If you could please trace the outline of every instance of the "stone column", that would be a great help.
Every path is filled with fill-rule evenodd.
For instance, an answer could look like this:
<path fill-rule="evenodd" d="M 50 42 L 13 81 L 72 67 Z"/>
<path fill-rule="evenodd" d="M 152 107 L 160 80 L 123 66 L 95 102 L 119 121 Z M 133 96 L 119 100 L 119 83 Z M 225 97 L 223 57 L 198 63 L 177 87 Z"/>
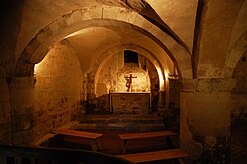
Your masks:
<path fill-rule="evenodd" d="M 230 146 L 230 100 L 231 90 L 235 85 L 235 79 L 195 79 L 193 80 L 182 80 L 182 90 L 180 94 L 180 147 L 188 152 L 192 155 L 193 159 L 193 163 L 226 163 L 230 163 L 231 159 Z"/>
<path fill-rule="evenodd" d="M 30 143 L 33 139 L 34 135 L 33 136 L 34 118 L 34 90 L 35 78 L 33 77 L 14 77 L 9 81 L 10 99 L 12 110 L 11 112 L 12 116 L 11 115 L 12 123 L 12 144 L 15 145 L 25 145 Z"/>
<path fill-rule="evenodd" d="M 166 102 L 167 104 L 166 99 L 167 95 L 166 97 L 166 91 L 160 91 L 159 94 L 159 99 L 158 106 L 159 110 L 164 110 L 166 107 Z"/>

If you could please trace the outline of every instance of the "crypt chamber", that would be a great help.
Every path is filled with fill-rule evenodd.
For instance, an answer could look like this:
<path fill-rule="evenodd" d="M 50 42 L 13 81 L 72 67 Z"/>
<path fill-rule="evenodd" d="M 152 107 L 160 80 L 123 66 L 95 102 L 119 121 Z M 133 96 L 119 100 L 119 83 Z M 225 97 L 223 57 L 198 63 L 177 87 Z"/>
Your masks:
<path fill-rule="evenodd" d="M 171 130 L 178 134 L 177 141 L 179 148 L 188 152 L 191 156 L 191 160 L 196 163 L 231 163 L 238 156 L 231 150 L 239 149 L 241 157 L 246 156 L 246 148 L 235 147 L 235 142 L 246 136 L 247 110 L 247 0 L 175 0 L 171 1 L 163 0 L 59 0 L 55 1 L 47 0 L 3 0 L 1 3 L 0 59 L 0 145 L 26 146 L 31 145 L 47 134 L 61 128 L 101 132 L 107 131 L 128 132 L 139 132 Z M 241 129 L 241 133 L 235 135 L 236 129 Z"/>

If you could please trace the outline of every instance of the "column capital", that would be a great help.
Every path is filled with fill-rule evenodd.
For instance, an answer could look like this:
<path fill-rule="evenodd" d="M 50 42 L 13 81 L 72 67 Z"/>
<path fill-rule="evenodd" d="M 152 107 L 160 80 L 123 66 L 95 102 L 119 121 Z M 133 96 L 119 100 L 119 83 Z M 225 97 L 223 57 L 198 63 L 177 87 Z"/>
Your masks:
<path fill-rule="evenodd" d="M 235 79 L 223 78 L 206 78 L 204 79 L 183 79 L 180 81 L 182 85 L 182 91 L 193 92 L 230 92 L 236 85 L 236 81 Z"/>
<path fill-rule="evenodd" d="M 34 77 L 13 77 L 9 79 L 8 79 L 7 83 L 8 83 L 10 89 L 29 89 L 34 88 L 36 82 L 36 78 Z"/>

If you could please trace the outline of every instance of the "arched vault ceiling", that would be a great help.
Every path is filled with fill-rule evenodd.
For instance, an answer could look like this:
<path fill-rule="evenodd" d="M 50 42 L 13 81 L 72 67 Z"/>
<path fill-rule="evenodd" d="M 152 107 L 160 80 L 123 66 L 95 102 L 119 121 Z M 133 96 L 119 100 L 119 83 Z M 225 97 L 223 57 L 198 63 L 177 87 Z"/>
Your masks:
<path fill-rule="evenodd" d="M 91 27 L 78 31 L 74 34 L 67 38 L 71 44 L 78 53 L 78 58 L 81 63 L 81 68 L 82 72 L 86 72 L 88 68 L 92 69 L 99 59 L 104 52 L 119 46 L 122 48 L 126 45 L 126 48 L 130 46 L 137 46 L 136 50 L 140 49 L 141 51 L 141 47 L 144 47 L 155 55 L 155 56 L 162 64 L 164 69 L 169 73 L 173 71 L 173 64 L 171 60 L 164 50 L 152 40 L 146 36 L 132 29 L 119 30 L 112 27 L 111 29 L 103 27 Z"/>
<path fill-rule="evenodd" d="M 160 1 L 154 0 L 146 0 L 155 10 L 157 13 L 169 26 L 185 43 L 189 48 L 190 51 L 192 51 L 194 33 L 195 21 L 197 5 L 198 0 L 181 0 L 177 1 L 171 0 L 158 0 Z"/>
<path fill-rule="evenodd" d="M 64 27 L 70 21 L 74 22 L 76 18 L 74 11 L 79 11 L 84 14 L 84 18 L 99 20 L 103 18 L 108 18 L 114 22 L 114 20 L 130 23 L 133 28 L 138 28 L 139 32 L 145 35 L 149 32 L 151 38 L 161 47 L 166 51 L 182 70 L 186 77 L 189 77 L 193 69 L 193 78 L 215 78 L 224 77 L 224 68 L 231 69 L 226 71 L 231 72 L 241 55 L 234 55 L 234 51 L 229 52 L 237 43 L 243 36 L 247 22 L 244 15 L 247 11 L 246 6 L 246 0 L 147 0 L 58 0 L 54 1 L 50 0 L 25 0 L 24 3 L 21 18 L 21 26 L 19 32 L 15 49 L 16 55 L 16 59 L 23 60 L 17 64 L 22 64 L 28 61 L 26 57 L 30 55 L 29 52 L 34 53 L 36 48 L 44 53 L 52 47 L 52 43 L 59 42 L 62 38 L 57 36 L 66 35 L 69 30 L 59 29 L 54 33 L 53 38 L 43 40 L 46 35 L 42 36 L 42 31 L 51 26 L 55 26 Z M 226 65 L 232 61 L 226 61 L 233 58 L 232 66 Z M 121 23 L 113 25 L 121 28 Z M 107 40 L 98 40 L 98 42 L 107 42 Z M 98 26 L 96 20 L 93 25 Z M 27 64 L 22 67 L 29 67 Z M 76 32 L 71 29 L 71 33 Z M 29 62 L 33 64 L 36 62 Z M 106 26 L 100 25 L 102 27 Z"/>
<path fill-rule="evenodd" d="M 16 49 L 16 54 L 20 56 L 20 54 L 31 39 L 35 37 L 35 36 L 39 31 L 41 29 L 58 18 L 76 9 L 80 8 L 91 7 L 100 4 L 94 1 L 96 0 L 25 0 L 24 3 L 22 18 L 21 30 L 19 34 L 18 45 Z"/>
<path fill-rule="evenodd" d="M 94 7 L 76 10 L 57 19 L 40 30 L 33 40 L 29 44 L 23 52 L 16 70 L 16 74 L 20 74 L 18 76 L 22 76 L 21 74 L 30 74 L 21 68 L 29 67 L 28 63 L 32 64 L 36 63 L 41 61 L 53 44 L 61 40 L 65 37 L 79 30 L 84 28 L 95 27 L 100 27 L 115 28 L 115 30 L 125 31 L 125 29 L 131 29 L 143 34 L 147 36 L 158 44 L 171 58 L 183 72 L 187 74 L 186 76 L 190 76 L 191 72 L 190 63 L 190 56 L 186 50 L 186 48 L 160 29 L 142 17 L 137 13 L 124 8 L 114 7 L 110 7 L 104 6 L 104 8 L 95 6 Z M 26 66 L 21 66 L 24 62 L 28 64 Z"/>
<path fill-rule="evenodd" d="M 105 28 L 101 27 L 90 27 L 92 28 L 87 28 L 76 32 L 76 35 L 68 37 L 67 39 L 69 40 L 71 44 L 77 52 L 79 61 L 81 62 L 81 69 L 84 73 L 88 70 L 90 63 L 93 59 L 92 58 L 97 55 L 94 54 L 97 52 L 95 52 L 97 48 L 101 45 L 105 47 L 109 44 L 113 45 L 112 42 L 120 42 L 121 38 L 116 32 L 110 29 Z M 97 60 L 97 56 L 96 59 L 94 60 Z"/>
<path fill-rule="evenodd" d="M 199 54 L 197 55 L 199 56 L 197 66 L 198 64 L 197 77 L 203 78 L 212 77 L 224 78 L 224 70 L 226 58 L 230 48 L 229 48 L 231 36 L 236 35 L 240 31 L 234 31 L 234 26 L 239 16 L 239 14 L 243 5 L 244 0 L 239 0 L 235 1 L 227 0 L 223 3 L 220 1 L 215 0 L 209 1 L 204 5 L 206 5 L 206 9 L 204 14 L 201 33 Z M 247 23 L 245 20 L 245 24 Z"/>
<path fill-rule="evenodd" d="M 171 29 L 174 34 L 170 35 L 177 35 L 185 45 L 190 52 L 192 48 L 193 31 L 194 27 L 194 20 L 196 8 L 195 1 L 182 0 L 185 2 L 176 3 L 170 2 L 166 0 L 159 0 L 157 4 L 154 0 L 147 0 L 145 4 L 150 2 L 150 8 L 153 9 L 152 14 L 149 14 L 150 10 L 143 13 L 141 12 L 145 6 L 141 6 L 143 0 L 73 0 L 69 1 L 65 0 L 59 0 L 55 1 L 47 0 L 27 0 L 25 2 L 23 11 L 21 29 L 16 50 L 16 54 L 19 55 L 23 50 L 30 40 L 32 38 L 38 33 L 38 31 L 51 22 L 60 17 L 74 10 L 87 7 L 88 8 L 95 6 L 107 5 L 125 7 L 131 10 L 139 12 L 143 16 L 145 16 L 151 19 L 161 19 L 156 21 L 161 27 L 162 21 L 167 23 L 168 28 L 171 27 Z M 178 10 L 177 13 L 173 11 Z M 156 14 L 162 14 L 160 15 L 154 15 Z"/>
<path fill-rule="evenodd" d="M 190 53 L 192 49 L 193 35 L 194 29 L 197 4 L 197 0 L 179 0 L 179 2 L 174 0 L 173 1 L 165 0 L 121 0 L 97 0 L 97 2 L 101 2 L 102 4 L 113 5 L 119 5 L 134 10 L 161 29 L 165 32 L 172 37 L 187 49 L 188 53 Z"/>

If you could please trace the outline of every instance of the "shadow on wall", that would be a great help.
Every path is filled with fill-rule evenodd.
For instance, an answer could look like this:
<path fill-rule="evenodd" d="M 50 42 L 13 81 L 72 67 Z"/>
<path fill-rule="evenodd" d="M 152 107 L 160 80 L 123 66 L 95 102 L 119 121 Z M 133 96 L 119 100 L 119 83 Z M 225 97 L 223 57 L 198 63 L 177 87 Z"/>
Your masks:
<path fill-rule="evenodd" d="M 163 118 L 163 122 L 166 130 L 170 130 L 179 134 L 180 124 L 180 109 L 175 107 L 175 103 L 169 103 L 168 107 L 162 114 Z"/>
<path fill-rule="evenodd" d="M 3 71 L 1 71 L 1 66 L 0 68 L 0 144 L 8 144 L 10 143 L 11 135 L 11 110 L 9 94 L 8 86 L 5 79 Z"/>
<path fill-rule="evenodd" d="M 108 114 L 110 113 L 109 98 L 109 94 L 104 94 L 106 95 L 103 95 L 99 97 L 91 99 L 84 101 L 81 102 L 82 108 L 82 110 L 86 111 L 86 115 L 91 114 Z"/>
<path fill-rule="evenodd" d="M 232 105 L 231 114 L 231 121 L 232 123 L 236 121 L 243 120 L 247 121 L 247 95 L 245 94 L 232 94 L 232 98 L 231 107 Z"/>

